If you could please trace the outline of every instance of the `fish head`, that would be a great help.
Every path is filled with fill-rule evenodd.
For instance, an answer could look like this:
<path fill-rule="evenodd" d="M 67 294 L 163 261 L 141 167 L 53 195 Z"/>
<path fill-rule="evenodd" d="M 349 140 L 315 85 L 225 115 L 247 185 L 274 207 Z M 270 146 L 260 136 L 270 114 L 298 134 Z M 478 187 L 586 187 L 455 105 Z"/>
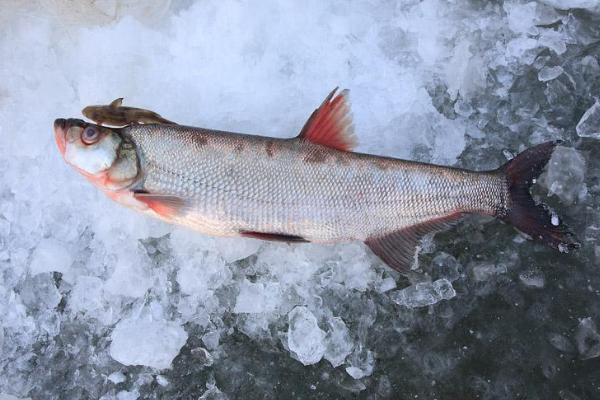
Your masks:
<path fill-rule="evenodd" d="M 65 161 L 94 184 L 105 190 L 116 191 L 130 186 L 137 180 L 139 168 L 138 157 L 133 143 L 124 136 L 120 129 L 113 129 L 86 122 L 78 119 L 57 119 L 54 123 L 54 135 L 59 150 Z"/>

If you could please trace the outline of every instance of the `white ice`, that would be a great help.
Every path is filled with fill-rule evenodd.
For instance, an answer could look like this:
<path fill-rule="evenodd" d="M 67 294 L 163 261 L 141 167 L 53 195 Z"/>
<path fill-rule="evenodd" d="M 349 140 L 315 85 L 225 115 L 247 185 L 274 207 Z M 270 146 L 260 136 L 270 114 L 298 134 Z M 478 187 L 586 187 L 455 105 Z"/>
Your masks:
<path fill-rule="evenodd" d="M 152 310 L 142 310 L 130 317 L 122 319 L 116 326 L 111 335 L 110 356 L 123 365 L 142 365 L 160 369 L 169 368 L 173 360 L 187 340 L 188 335 L 178 322 L 166 320 L 159 305 Z"/>
<path fill-rule="evenodd" d="M 589 137 L 597 139 L 600 139 L 600 102 L 596 101 L 582 116 L 576 127 L 577 134 L 581 137 Z"/>

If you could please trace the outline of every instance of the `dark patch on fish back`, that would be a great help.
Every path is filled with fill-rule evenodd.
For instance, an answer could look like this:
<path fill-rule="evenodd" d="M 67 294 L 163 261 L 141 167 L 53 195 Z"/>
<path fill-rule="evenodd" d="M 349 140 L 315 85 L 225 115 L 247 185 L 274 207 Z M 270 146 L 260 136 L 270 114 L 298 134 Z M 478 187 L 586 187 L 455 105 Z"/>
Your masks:
<path fill-rule="evenodd" d="M 275 145 L 273 141 L 270 140 L 266 142 L 265 149 L 266 153 L 268 157 L 273 157 L 274 153 L 274 145 Z"/>
<path fill-rule="evenodd" d="M 310 163 L 322 163 L 326 161 L 328 157 L 328 154 L 325 150 L 321 149 L 315 149 L 309 153 L 304 157 L 304 161 Z"/>
<path fill-rule="evenodd" d="M 234 149 L 236 152 L 240 153 L 244 150 L 244 146 L 245 147 L 243 143 L 237 143 L 236 145 L 235 143 Z"/>
<path fill-rule="evenodd" d="M 280 233 L 259 232 L 253 231 L 247 231 L 243 230 L 239 232 L 240 236 L 258 239 L 271 241 L 288 242 L 308 242 L 310 241 L 300 236 L 295 235 L 291 235 Z"/>

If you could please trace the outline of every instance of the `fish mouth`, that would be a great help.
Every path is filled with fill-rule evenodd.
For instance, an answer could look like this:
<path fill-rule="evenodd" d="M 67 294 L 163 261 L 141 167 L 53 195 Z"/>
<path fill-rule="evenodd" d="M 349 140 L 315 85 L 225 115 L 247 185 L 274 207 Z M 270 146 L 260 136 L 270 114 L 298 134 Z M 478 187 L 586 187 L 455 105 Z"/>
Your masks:
<path fill-rule="evenodd" d="M 66 148 L 66 132 L 68 128 L 67 125 L 67 119 L 59 118 L 54 121 L 54 134 L 56 143 L 60 153 L 64 156 Z"/>

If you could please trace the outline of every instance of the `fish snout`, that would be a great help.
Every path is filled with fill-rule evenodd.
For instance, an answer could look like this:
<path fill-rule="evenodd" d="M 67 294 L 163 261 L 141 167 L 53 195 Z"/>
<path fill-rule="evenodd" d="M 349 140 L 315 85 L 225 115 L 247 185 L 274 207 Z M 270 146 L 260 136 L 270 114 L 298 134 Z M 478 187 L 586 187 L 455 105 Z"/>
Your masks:
<path fill-rule="evenodd" d="M 54 130 L 55 140 L 61 154 L 64 155 L 66 148 L 66 140 L 67 120 L 60 118 L 54 121 Z"/>

